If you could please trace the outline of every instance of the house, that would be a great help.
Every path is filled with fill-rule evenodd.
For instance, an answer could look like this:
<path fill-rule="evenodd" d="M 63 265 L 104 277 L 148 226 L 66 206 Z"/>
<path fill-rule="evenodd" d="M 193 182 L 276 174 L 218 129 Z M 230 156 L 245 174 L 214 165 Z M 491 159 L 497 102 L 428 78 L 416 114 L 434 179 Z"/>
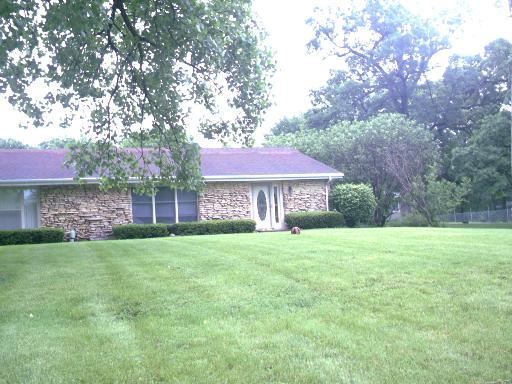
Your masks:
<path fill-rule="evenodd" d="M 82 179 L 83 183 L 78 184 L 73 170 L 63 166 L 68 150 L 0 150 L 0 229 L 48 227 L 58 227 L 67 230 L 76 229 L 79 239 L 104 239 L 110 235 L 113 225 L 132 223 L 171 223 L 187 221 L 219 219 L 255 219 L 258 230 L 276 230 L 285 228 L 284 215 L 290 212 L 299 211 L 328 210 L 328 188 L 331 180 L 342 178 L 342 173 L 295 150 L 280 148 L 251 148 L 237 149 L 201 149 L 201 167 L 205 185 L 201 193 L 160 187 L 153 196 L 139 195 L 132 190 L 99 190 L 99 178 L 91 177 Z"/>

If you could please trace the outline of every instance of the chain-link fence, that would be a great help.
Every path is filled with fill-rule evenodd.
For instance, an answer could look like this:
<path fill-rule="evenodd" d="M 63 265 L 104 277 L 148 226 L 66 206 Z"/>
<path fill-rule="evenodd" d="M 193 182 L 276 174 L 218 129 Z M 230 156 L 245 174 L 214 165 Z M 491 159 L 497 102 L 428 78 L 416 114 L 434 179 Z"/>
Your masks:
<path fill-rule="evenodd" d="M 492 223 L 503 222 L 507 223 L 512 222 L 512 208 L 506 208 L 508 209 L 495 210 L 475 211 L 471 211 L 460 213 L 456 213 L 456 212 L 443 215 L 440 217 L 441 221 L 446 222 L 461 222 L 465 223 L 476 222 L 488 222 Z"/>

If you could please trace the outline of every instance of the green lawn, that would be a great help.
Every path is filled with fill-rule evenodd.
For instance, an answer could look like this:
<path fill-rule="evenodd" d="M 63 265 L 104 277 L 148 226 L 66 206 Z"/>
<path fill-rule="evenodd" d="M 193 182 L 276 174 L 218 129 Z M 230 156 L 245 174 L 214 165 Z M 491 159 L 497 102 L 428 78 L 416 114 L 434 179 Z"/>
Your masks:
<path fill-rule="evenodd" d="M 0 247 L 0 383 L 136 382 L 225 383 L 426 383 L 485 383 L 512 380 L 512 230 L 500 229 L 400 228 L 305 230 L 300 236 L 278 233 L 233 235 Z"/>
<path fill-rule="evenodd" d="M 512 223 L 484 223 L 486 222 L 479 223 L 475 223 L 471 222 L 473 223 L 443 223 L 442 225 L 443 227 L 452 228 L 479 228 L 494 229 L 498 228 L 503 229 L 512 229 Z"/>

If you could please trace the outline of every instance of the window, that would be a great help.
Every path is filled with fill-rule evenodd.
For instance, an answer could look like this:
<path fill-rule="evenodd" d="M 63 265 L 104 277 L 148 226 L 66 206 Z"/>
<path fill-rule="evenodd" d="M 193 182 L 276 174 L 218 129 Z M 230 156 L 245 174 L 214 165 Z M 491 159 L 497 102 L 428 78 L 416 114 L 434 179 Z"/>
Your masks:
<path fill-rule="evenodd" d="M 143 195 L 139 195 L 132 192 L 132 206 L 133 222 L 137 224 L 149 224 L 153 223 L 153 200 L 151 196 Z"/>
<path fill-rule="evenodd" d="M 163 223 L 168 224 L 176 222 L 175 205 L 175 192 L 169 188 L 159 188 L 155 196 L 155 203 L 156 223 Z"/>
<path fill-rule="evenodd" d="M 188 191 L 178 190 L 177 195 L 178 206 L 179 218 L 177 219 L 181 222 L 197 221 L 197 196 L 196 192 L 192 191 Z"/>
<path fill-rule="evenodd" d="M 162 223 L 170 224 L 180 221 L 193 221 L 197 220 L 197 194 L 193 191 L 186 191 L 178 190 L 162 187 L 157 190 L 154 196 L 139 195 L 132 191 L 132 200 L 133 222 L 139 224 Z"/>
<path fill-rule="evenodd" d="M 262 189 L 258 192 L 257 199 L 257 205 L 258 215 L 261 221 L 263 221 L 266 219 L 267 211 L 267 201 L 265 193 Z"/>
<path fill-rule="evenodd" d="M 0 229 L 36 228 L 39 226 L 38 205 L 38 197 L 37 190 L 0 189 Z"/>
<path fill-rule="evenodd" d="M 275 222 L 278 223 L 279 223 L 279 202 L 278 187 L 274 185 L 273 190 L 274 202 L 275 218 Z"/>

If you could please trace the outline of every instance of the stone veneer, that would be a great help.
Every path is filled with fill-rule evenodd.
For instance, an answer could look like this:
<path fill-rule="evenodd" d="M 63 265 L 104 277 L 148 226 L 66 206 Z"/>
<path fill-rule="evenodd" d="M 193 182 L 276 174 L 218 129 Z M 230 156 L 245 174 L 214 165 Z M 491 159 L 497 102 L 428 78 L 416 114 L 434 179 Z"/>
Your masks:
<path fill-rule="evenodd" d="M 112 233 L 112 225 L 132 223 L 132 215 L 131 196 L 129 191 L 121 191 L 115 190 L 101 191 L 98 186 L 74 186 L 40 187 L 40 218 L 41 226 L 62 228 L 68 231 L 73 228 L 77 230 L 78 239 L 86 239 L 90 240 L 105 239 Z"/>
<path fill-rule="evenodd" d="M 74 186 L 40 187 L 40 218 L 41 226 L 62 228 L 68 231 L 73 228 L 77 230 L 78 238 L 92 240 L 107 238 L 111 234 L 113 225 L 132 223 L 132 215 L 131 195 L 129 191 L 121 191 L 115 190 L 101 191 L 98 186 Z M 207 182 L 204 190 L 198 197 L 198 220 L 227 219 L 250 219 L 252 215 L 251 183 L 247 182 Z M 277 182 L 282 186 L 284 213 L 300 211 L 326 210 L 326 181 L 308 180 L 310 181 L 287 181 Z"/>
<path fill-rule="evenodd" d="M 214 182 L 212 183 L 206 183 L 205 188 L 202 193 L 198 196 L 198 220 L 225 219 L 251 219 L 251 192 L 250 183 L 245 182 Z"/>
<path fill-rule="evenodd" d="M 238 219 L 251 218 L 252 209 L 251 204 L 252 183 L 246 182 L 217 182 L 213 183 L 206 183 L 205 189 L 202 194 L 198 196 L 198 214 L 199 220 L 223 219 Z M 326 210 L 326 181 L 322 180 L 306 180 L 304 181 L 283 181 L 278 183 L 282 188 L 284 213 L 300 211 Z"/>
<path fill-rule="evenodd" d="M 303 211 L 312 211 L 327 210 L 326 201 L 326 186 L 327 182 L 323 180 L 307 180 L 302 181 L 283 181 L 282 183 L 283 199 L 284 213 Z"/>

